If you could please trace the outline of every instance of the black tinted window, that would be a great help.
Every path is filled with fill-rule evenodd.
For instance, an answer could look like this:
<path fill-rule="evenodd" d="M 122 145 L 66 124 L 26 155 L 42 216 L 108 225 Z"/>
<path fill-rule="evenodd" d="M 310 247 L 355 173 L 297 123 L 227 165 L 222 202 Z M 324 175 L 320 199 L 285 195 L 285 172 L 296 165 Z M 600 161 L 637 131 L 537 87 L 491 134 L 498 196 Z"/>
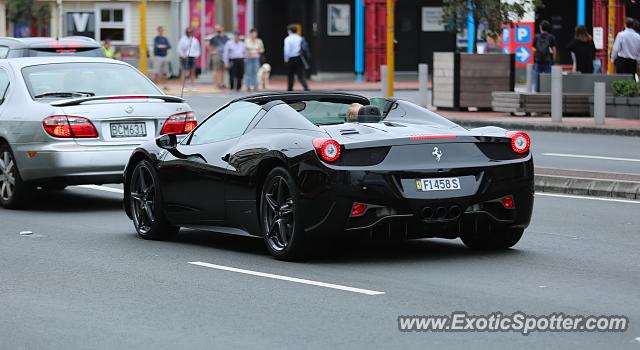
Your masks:
<path fill-rule="evenodd" d="M 189 144 L 194 145 L 217 142 L 234 138 L 241 136 L 251 122 L 254 116 L 261 110 L 260 106 L 250 102 L 240 101 L 230 105 L 209 118 L 195 130 L 190 140 Z"/>

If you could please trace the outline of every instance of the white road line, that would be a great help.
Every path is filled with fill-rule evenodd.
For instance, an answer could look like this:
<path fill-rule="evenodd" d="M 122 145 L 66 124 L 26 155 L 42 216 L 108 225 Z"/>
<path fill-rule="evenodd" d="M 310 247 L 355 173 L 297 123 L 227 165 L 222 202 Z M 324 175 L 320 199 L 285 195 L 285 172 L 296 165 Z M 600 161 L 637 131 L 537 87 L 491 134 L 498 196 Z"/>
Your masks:
<path fill-rule="evenodd" d="M 105 186 L 95 185 L 80 185 L 77 187 L 87 188 L 85 189 L 90 189 L 107 192 L 123 194 L 124 193 L 123 189 L 114 188 Z"/>
<path fill-rule="evenodd" d="M 370 290 L 357 288 L 334 284 L 310 280 L 291 277 L 273 274 L 254 271 L 219 265 L 202 262 L 187 262 L 190 264 L 205 267 L 221 270 L 257 276 L 305 284 L 334 289 L 369 295 L 379 295 L 386 294 L 383 292 Z"/>
<path fill-rule="evenodd" d="M 640 201 L 636 200 L 630 200 L 610 198 L 593 197 L 587 196 L 572 195 L 552 193 L 548 193 L 536 192 L 536 196 L 561 197 L 560 198 L 582 199 L 589 200 L 604 201 L 624 203 L 640 204 Z"/>
<path fill-rule="evenodd" d="M 606 160 L 621 161 L 636 162 L 640 162 L 640 159 L 629 158 L 609 157 L 604 156 L 586 155 L 571 154 L 553 153 L 542 153 L 542 155 L 547 156 L 561 157 L 572 158 L 578 158 L 593 159 Z"/>

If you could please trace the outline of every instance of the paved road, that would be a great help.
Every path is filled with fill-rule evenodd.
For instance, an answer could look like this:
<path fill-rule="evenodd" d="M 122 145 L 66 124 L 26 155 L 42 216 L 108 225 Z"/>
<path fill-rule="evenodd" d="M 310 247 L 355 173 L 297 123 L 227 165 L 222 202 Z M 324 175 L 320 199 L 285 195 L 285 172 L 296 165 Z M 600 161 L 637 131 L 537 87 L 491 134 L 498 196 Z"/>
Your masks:
<path fill-rule="evenodd" d="M 551 168 L 631 174 L 640 175 L 640 138 L 604 135 L 580 134 L 529 131 L 532 138 L 534 158 L 537 166 Z M 199 120 L 201 120 L 228 101 L 244 94 L 229 94 L 205 95 L 186 95 L 186 99 L 196 112 Z M 400 91 L 399 97 L 413 100 L 417 99 L 417 93 L 410 91 Z M 363 92 L 369 97 L 377 96 L 377 92 Z"/>
<path fill-rule="evenodd" d="M 352 245 L 338 253 L 306 263 L 275 262 L 267 254 L 261 240 L 194 231 L 182 232 L 174 242 L 155 242 L 138 239 L 122 211 L 120 194 L 74 187 L 60 193 L 33 198 L 37 203 L 31 211 L 0 211 L 0 349 L 103 349 L 126 348 L 145 349 L 277 348 L 430 348 L 457 349 L 470 346 L 475 349 L 549 348 L 640 349 L 640 282 L 639 203 L 537 196 L 533 223 L 516 249 L 500 252 L 472 252 L 456 240 L 419 240 L 389 247 L 378 245 Z M 559 313 L 630 316 L 630 329 L 623 333 L 541 333 L 524 336 L 513 333 L 399 333 L 397 315 L 447 314 L 460 310 L 475 314 L 523 311 L 533 314 Z M 386 294 L 370 295 L 192 265 L 195 261 L 382 292 Z M 29 229 L 31 235 L 18 234 Z"/>

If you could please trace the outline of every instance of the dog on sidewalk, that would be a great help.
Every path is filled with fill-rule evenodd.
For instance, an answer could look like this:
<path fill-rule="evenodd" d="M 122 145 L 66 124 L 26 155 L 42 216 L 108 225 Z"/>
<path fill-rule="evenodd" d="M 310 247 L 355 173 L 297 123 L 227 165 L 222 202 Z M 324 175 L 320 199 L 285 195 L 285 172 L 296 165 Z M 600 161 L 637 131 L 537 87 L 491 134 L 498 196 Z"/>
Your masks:
<path fill-rule="evenodd" d="M 258 78 L 258 89 L 263 90 L 268 90 L 269 88 L 269 81 L 271 72 L 271 68 L 270 64 L 266 63 L 264 63 L 259 69 L 257 74 Z"/>

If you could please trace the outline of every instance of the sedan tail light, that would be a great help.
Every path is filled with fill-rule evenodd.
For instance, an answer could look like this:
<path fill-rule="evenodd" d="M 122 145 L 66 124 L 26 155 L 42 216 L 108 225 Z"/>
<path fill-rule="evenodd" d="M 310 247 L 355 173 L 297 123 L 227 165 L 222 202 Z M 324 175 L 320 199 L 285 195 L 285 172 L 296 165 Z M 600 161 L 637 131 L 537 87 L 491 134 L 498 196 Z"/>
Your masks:
<path fill-rule="evenodd" d="M 315 149 L 317 154 L 325 161 L 330 163 L 338 160 L 341 154 L 341 146 L 336 140 L 324 138 L 317 138 L 313 140 L 313 145 Z"/>
<path fill-rule="evenodd" d="M 161 130 L 160 134 L 187 134 L 193 130 L 197 126 L 197 122 L 195 116 L 193 112 L 185 112 L 172 115 L 166 120 Z"/>
<path fill-rule="evenodd" d="M 57 115 L 48 117 L 43 120 L 43 127 L 46 133 L 53 137 L 62 138 L 94 138 L 98 137 L 98 133 L 95 127 L 89 119 L 83 117 L 73 116 Z"/>
<path fill-rule="evenodd" d="M 526 133 L 519 131 L 507 131 L 506 136 L 511 138 L 511 147 L 515 153 L 522 154 L 526 153 L 529 149 L 531 144 L 530 137 Z"/>

